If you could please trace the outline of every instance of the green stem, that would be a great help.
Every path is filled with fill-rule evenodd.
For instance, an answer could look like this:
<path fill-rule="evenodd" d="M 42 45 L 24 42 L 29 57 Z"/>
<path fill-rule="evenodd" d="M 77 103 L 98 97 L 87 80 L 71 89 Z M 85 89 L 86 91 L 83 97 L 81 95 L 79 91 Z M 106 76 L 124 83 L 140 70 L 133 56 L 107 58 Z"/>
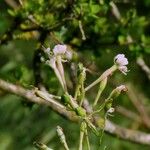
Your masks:
<path fill-rule="evenodd" d="M 85 96 L 85 95 L 84 82 L 83 84 L 82 82 L 81 87 L 81 98 L 79 106 L 81 107 L 83 103 Z"/>
<path fill-rule="evenodd" d="M 87 128 L 86 122 L 84 120 L 82 123 L 81 121 L 80 132 L 80 137 L 79 146 L 79 150 L 82 150 L 83 148 L 83 140 L 86 128 Z"/>
<path fill-rule="evenodd" d="M 54 71 L 63 89 L 65 92 L 65 88 L 64 83 L 61 77 L 60 73 L 56 67 L 54 70 Z"/>
<path fill-rule="evenodd" d="M 87 128 L 86 126 L 85 133 L 87 145 L 88 150 L 91 150 L 90 145 L 88 134 Z"/>
<path fill-rule="evenodd" d="M 80 137 L 79 146 L 79 150 L 82 150 L 83 146 L 83 143 L 84 133 L 81 129 L 80 132 Z"/>
<path fill-rule="evenodd" d="M 79 84 L 78 84 L 75 91 L 74 99 L 77 100 L 77 98 L 79 91 L 81 85 Z"/>
<path fill-rule="evenodd" d="M 69 150 L 69 148 L 66 142 L 65 141 L 64 146 L 65 150 Z"/>
<path fill-rule="evenodd" d="M 99 107 L 100 108 L 92 113 L 90 113 L 92 114 L 88 116 L 90 116 L 100 112 L 103 110 L 107 102 L 106 101 Z"/>
<path fill-rule="evenodd" d="M 100 148 L 102 141 L 102 140 L 104 133 L 105 128 L 105 124 L 107 117 L 108 113 L 106 112 L 104 119 L 104 128 L 103 126 L 102 131 L 100 137 L 99 144 L 99 148 Z"/>
<path fill-rule="evenodd" d="M 105 71 L 98 79 L 93 82 L 88 86 L 85 88 L 85 93 L 87 91 L 100 82 L 110 75 L 116 70 L 117 70 L 117 66 L 115 65 L 113 65 L 113 66 Z"/>
<path fill-rule="evenodd" d="M 76 101 L 77 99 L 79 103 L 79 107 L 80 105 L 81 107 L 84 100 L 85 94 L 84 84 L 86 77 L 86 68 L 83 67 L 83 64 L 79 64 L 78 68 L 79 66 L 79 69 L 80 73 L 79 73 L 77 86 L 75 92 L 75 96 L 74 97 Z"/>
<path fill-rule="evenodd" d="M 85 33 L 83 29 L 82 22 L 83 21 L 79 20 L 79 28 L 81 32 L 82 38 L 82 40 L 86 40 L 86 38 Z"/>
<path fill-rule="evenodd" d="M 99 136 L 99 133 L 97 129 L 88 118 L 85 118 L 85 122 L 86 122 L 88 126 L 91 130 L 96 136 Z"/>
<path fill-rule="evenodd" d="M 94 108 L 96 106 L 99 99 L 103 91 L 104 90 L 107 83 L 107 77 L 102 81 L 101 81 L 98 92 L 95 99 L 93 106 Z"/>
<path fill-rule="evenodd" d="M 58 70 L 61 76 L 62 81 L 64 85 L 64 89 L 66 93 L 67 90 L 67 87 L 65 78 L 64 69 L 62 63 L 61 55 L 60 57 L 59 54 L 56 58 Z"/>

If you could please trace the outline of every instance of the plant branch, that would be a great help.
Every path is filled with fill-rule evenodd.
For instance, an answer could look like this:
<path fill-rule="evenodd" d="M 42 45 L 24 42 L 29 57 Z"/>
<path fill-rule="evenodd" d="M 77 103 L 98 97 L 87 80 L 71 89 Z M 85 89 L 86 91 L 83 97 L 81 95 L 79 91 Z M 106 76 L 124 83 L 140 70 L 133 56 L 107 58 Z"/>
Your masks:
<path fill-rule="evenodd" d="M 139 113 L 141 117 L 141 118 L 146 126 L 149 128 L 150 128 L 150 118 L 147 110 L 146 109 L 146 108 L 142 102 L 139 98 L 139 94 L 134 90 L 132 89 L 134 89 L 132 85 L 130 84 L 127 85 L 127 86 L 129 90 L 127 93 L 129 97 L 129 98 Z"/>
<path fill-rule="evenodd" d="M 58 102 L 56 102 L 60 105 L 59 106 L 54 104 L 55 103 L 51 103 L 53 102 L 48 100 L 50 99 L 45 99 L 41 98 L 36 95 L 36 89 L 30 90 L 24 88 L 18 85 L 15 85 L 7 82 L 1 79 L 0 80 L 0 89 L 1 89 L 7 92 L 20 96 L 24 98 L 30 102 L 37 103 L 35 104 L 45 105 L 51 107 L 51 109 L 52 109 L 59 114 L 68 119 L 72 121 L 76 121 L 78 120 L 77 116 L 73 113 L 69 111 L 67 111 L 65 107 Z"/>
<path fill-rule="evenodd" d="M 142 57 L 138 57 L 137 59 L 137 63 L 145 73 L 147 76 L 150 81 L 150 69 L 146 64 Z"/>
<path fill-rule="evenodd" d="M 140 123 L 144 124 L 144 121 L 143 123 L 141 117 L 138 117 L 140 116 L 136 113 L 122 106 L 117 106 L 116 109 L 117 112 L 130 119 Z"/>
<path fill-rule="evenodd" d="M 49 100 L 41 98 L 37 96 L 36 96 L 34 88 L 33 90 L 29 90 L 22 87 L 18 85 L 13 84 L 0 79 L 0 89 L 1 89 L 7 92 L 26 98 L 26 100 L 39 104 L 42 104 L 48 106 L 56 112 L 61 115 L 72 121 L 77 122 L 78 122 L 79 118 L 73 112 L 67 111 L 65 107 L 59 103 L 59 105 L 55 105 L 52 101 L 47 101 Z M 142 132 L 125 128 L 115 124 L 108 120 L 106 120 L 105 131 L 106 132 L 113 135 L 114 136 L 116 136 L 124 140 L 127 140 L 132 142 L 146 145 L 150 145 L 150 134 L 149 134 Z M 99 122 L 101 118 L 98 116 L 94 118 L 95 122 L 94 121 L 95 125 L 100 127 Z"/>

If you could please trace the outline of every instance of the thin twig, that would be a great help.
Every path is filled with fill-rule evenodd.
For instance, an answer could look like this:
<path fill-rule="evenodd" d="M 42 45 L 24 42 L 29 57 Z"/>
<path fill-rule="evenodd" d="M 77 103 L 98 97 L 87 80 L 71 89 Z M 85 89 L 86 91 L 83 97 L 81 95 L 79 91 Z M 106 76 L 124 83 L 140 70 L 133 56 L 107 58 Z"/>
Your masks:
<path fill-rule="evenodd" d="M 79 20 L 79 28 L 81 32 L 82 36 L 82 40 L 86 40 L 86 38 L 85 33 L 83 29 L 82 22 L 83 21 Z"/>
<path fill-rule="evenodd" d="M 10 7 L 14 9 L 18 9 L 19 6 L 18 5 L 16 2 L 17 1 L 11 0 L 5 0 L 5 1 Z"/>
<path fill-rule="evenodd" d="M 150 81 L 150 69 L 146 64 L 142 57 L 138 57 L 137 59 L 137 63 L 145 73 L 147 76 Z"/>
<path fill-rule="evenodd" d="M 33 143 L 35 147 L 39 150 L 54 150 L 50 148 L 45 145 L 45 144 L 37 142 L 35 142 Z"/>
<path fill-rule="evenodd" d="M 111 8 L 112 6 L 112 11 L 113 15 L 117 18 L 116 19 L 120 21 L 121 17 L 121 16 L 120 12 L 118 8 L 112 0 L 110 3 Z"/>
<path fill-rule="evenodd" d="M 104 90 L 107 83 L 107 77 L 102 81 L 101 82 L 99 86 L 99 89 L 93 104 L 93 108 L 94 107 L 96 106 L 101 95 L 103 91 Z"/>
<path fill-rule="evenodd" d="M 117 111 L 115 112 L 117 112 L 128 118 L 130 118 L 130 119 L 140 123 L 143 123 L 140 117 L 139 116 L 139 115 L 132 111 L 122 106 L 117 106 L 115 110 Z"/>
<path fill-rule="evenodd" d="M 128 89 L 127 95 L 128 93 L 129 98 L 139 113 L 141 117 L 141 118 L 146 126 L 149 128 L 150 128 L 150 118 L 148 114 L 148 110 L 147 112 L 146 108 L 142 102 L 139 98 L 139 94 L 132 89 L 134 89 L 132 85 L 130 84 L 127 85 L 127 86 L 129 90 Z"/>

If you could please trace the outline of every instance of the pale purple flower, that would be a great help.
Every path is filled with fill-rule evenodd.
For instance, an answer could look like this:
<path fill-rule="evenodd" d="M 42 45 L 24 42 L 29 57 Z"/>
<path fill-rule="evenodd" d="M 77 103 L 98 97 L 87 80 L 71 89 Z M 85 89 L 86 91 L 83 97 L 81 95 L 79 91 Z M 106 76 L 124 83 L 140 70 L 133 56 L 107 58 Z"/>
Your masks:
<path fill-rule="evenodd" d="M 118 54 L 114 59 L 115 63 L 120 66 L 123 66 L 128 65 L 128 61 L 124 54 Z"/>
<path fill-rule="evenodd" d="M 68 46 L 59 44 L 55 46 L 53 50 L 54 55 L 58 55 L 58 54 L 62 55 L 65 54 L 65 53 L 67 49 L 67 47 Z"/>
<path fill-rule="evenodd" d="M 114 59 L 115 64 L 117 65 L 119 70 L 124 74 L 125 74 L 125 76 L 128 71 L 126 64 L 127 66 L 128 64 L 128 60 L 125 56 L 124 54 L 118 54 Z"/>

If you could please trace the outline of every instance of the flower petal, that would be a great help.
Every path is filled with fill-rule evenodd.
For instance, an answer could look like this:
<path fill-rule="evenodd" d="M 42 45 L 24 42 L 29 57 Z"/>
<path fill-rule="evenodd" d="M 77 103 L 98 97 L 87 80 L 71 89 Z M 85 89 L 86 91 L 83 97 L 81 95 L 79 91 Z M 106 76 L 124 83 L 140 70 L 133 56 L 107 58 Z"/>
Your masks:
<path fill-rule="evenodd" d="M 67 48 L 67 46 L 65 45 L 58 44 L 57 46 L 56 44 L 53 50 L 54 55 L 63 54 L 66 52 Z"/>

